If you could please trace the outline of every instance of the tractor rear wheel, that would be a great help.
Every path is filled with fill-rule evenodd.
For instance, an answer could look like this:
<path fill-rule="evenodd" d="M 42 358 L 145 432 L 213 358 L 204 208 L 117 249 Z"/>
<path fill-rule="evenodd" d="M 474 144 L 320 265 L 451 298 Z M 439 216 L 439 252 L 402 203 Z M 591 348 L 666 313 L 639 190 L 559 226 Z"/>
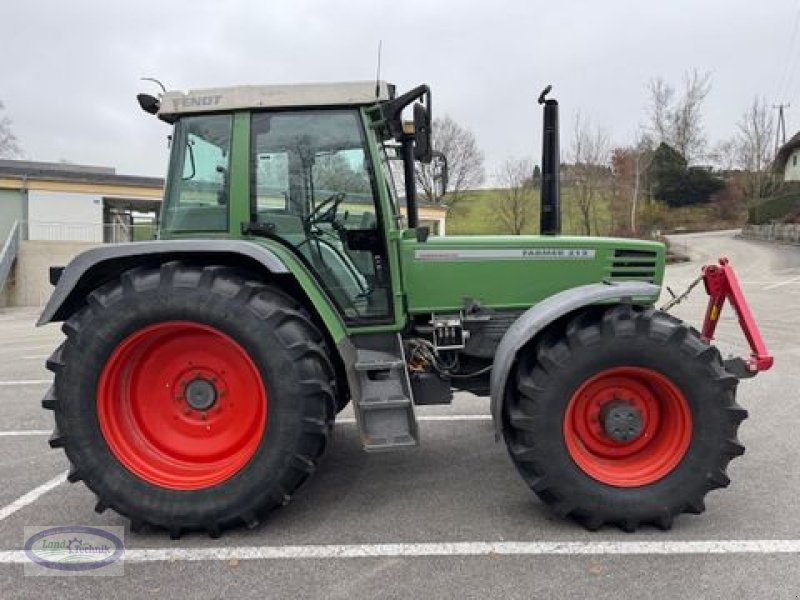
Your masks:
<path fill-rule="evenodd" d="M 606 309 L 592 309 L 549 331 L 522 351 L 516 372 L 516 385 L 510 385 L 504 408 L 504 434 L 510 455 L 529 486 L 562 517 L 572 517 L 592 530 L 611 523 L 631 532 L 642 524 L 653 524 L 664 529 L 671 527 L 674 516 L 683 512 L 698 513 L 704 511 L 704 498 L 708 491 L 729 485 L 726 468 L 731 459 L 745 452 L 736 437 L 738 426 L 748 413 L 734 402 L 737 379 L 725 371 L 718 351 L 701 339 L 696 331 L 666 313 L 622 305 Z"/>
<path fill-rule="evenodd" d="M 83 480 L 98 497 L 97 511 L 111 508 L 131 519 L 133 528 L 147 524 L 167 529 L 174 538 L 188 530 L 204 530 L 215 537 L 224 528 L 243 524 L 253 528 L 268 511 L 284 504 L 313 471 L 327 444 L 334 416 L 334 373 L 322 336 L 300 304 L 275 288 L 248 280 L 227 266 L 197 267 L 174 262 L 155 268 L 134 269 L 89 294 L 86 306 L 63 324 L 66 340 L 46 363 L 55 374 L 54 385 L 42 405 L 55 411 L 56 429 L 50 445 L 63 448 L 72 465 L 69 481 Z"/>

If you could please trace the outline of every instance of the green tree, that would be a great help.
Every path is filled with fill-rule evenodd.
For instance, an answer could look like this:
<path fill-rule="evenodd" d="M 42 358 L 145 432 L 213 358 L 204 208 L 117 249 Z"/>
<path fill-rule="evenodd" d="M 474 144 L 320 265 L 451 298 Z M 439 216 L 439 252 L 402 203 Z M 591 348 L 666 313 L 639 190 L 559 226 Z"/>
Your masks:
<path fill-rule="evenodd" d="M 708 202 L 712 195 L 722 190 L 726 183 L 709 169 L 702 167 L 689 167 L 684 156 L 663 141 L 655 151 L 650 169 L 650 174 L 653 181 L 653 197 L 673 207 Z"/>
<path fill-rule="evenodd" d="M 654 197 L 671 205 L 681 205 L 681 196 L 683 189 L 683 181 L 688 167 L 686 159 L 678 152 L 665 142 L 661 142 L 654 153 L 650 172 L 653 182 L 652 192 Z"/>

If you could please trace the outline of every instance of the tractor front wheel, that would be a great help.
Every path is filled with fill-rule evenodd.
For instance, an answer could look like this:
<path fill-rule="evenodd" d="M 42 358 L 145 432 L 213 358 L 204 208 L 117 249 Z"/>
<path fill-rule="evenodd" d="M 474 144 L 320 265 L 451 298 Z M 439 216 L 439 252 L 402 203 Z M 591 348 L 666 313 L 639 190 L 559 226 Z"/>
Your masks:
<path fill-rule="evenodd" d="M 592 309 L 551 330 L 523 350 L 516 371 L 516 379 L 507 396 L 504 411 L 504 436 L 516 467 L 533 490 L 560 515 L 572 517 L 592 530 L 610 522 L 629 532 L 648 522 L 667 530 L 679 512 L 699 513 L 704 510 L 704 497 L 710 490 L 729 485 L 726 468 L 730 460 L 745 451 L 735 435 L 747 412 L 735 403 L 736 378 L 725 371 L 718 350 L 701 340 L 697 332 L 666 313 L 623 305 L 606 309 Z"/>
<path fill-rule="evenodd" d="M 268 511 L 284 504 L 313 471 L 327 444 L 335 410 L 334 373 L 322 336 L 300 304 L 273 287 L 249 280 L 226 266 L 199 267 L 173 262 L 154 268 L 134 269 L 89 294 L 86 306 L 64 323 L 65 341 L 46 363 L 55 373 L 54 385 L 42 405 L 55 411 L 56 429 L 50 445 L 63 448 L 72 464 L 70 481 L 82 480 L 98 497 L 97 511 L 110 508 L 130 518 L 133 528 L 146 524 L 168 529 L 174 538 L 186 530 L 204 530 L 215 537 L 223 529 L 241 524 L 253 528 Z"/>

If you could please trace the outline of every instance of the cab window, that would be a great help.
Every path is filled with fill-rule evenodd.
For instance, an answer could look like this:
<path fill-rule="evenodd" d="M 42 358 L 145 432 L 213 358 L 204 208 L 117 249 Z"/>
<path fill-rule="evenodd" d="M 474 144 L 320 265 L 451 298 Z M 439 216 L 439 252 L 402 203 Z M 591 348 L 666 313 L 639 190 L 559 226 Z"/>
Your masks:
<path fill-rule="evenodd" d="M 228 231 L 228 203 L 232 117 L 228 115 L 207 115 L 183 118 L 176 127 L 175 158 L 178 169 L 173 173 L 163 211 L 164 228 L 170 232 L 217 231 Z"/>

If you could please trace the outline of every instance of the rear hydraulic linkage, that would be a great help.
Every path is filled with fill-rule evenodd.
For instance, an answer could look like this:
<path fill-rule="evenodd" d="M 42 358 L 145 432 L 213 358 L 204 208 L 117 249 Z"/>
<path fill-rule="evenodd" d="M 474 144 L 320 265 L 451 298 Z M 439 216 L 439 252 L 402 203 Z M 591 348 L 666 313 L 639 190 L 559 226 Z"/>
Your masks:
<path fill-rule="evenodd" d="M 709 300 L 705 314 L 701 335 L 704 340 L 711 342 L 713 338 L 725 300 L 729 300 L 737 315 L 740 326 L 750 346 L 751 354 L 748 359 L 738 357 L 727 359 L 724 363 L 727 370 L 739 378 L 750 378 L 762 371 L 768 370 L 773 365 L 773 358 L 768 352 L 757 325 L 742 291 L 734 271 L 727 258 L 723 257 L 718 260 L 718 264 L 702 266 L 702 274 L 688 286 L 684 292 L 676 297 L 668 287 L 667 289 L 674 297 L 660 309 L 666 312 L 684 300 L 698 284 L 702 281 L 709 296 Z"/>
<path fill-rule="evenodd" d="M 754 377 L 758 372 L 770 369 L 773 364 L 773 358 L 768 352 L 758 327 L 739 284 L 738 279 L 727 258 L 721 257 L 717 264 L 703 266 L 702 275 L 704 285 L 709 297 L 701 334 L 704 339 L 710 342 L 713 338 L 725 300 L 729 300 L 737 315 L 740 326 L 750 346 L 751 354 L 748 359 L 734 358 L 725 361 L 725 368 L 739 378 Z"/>

